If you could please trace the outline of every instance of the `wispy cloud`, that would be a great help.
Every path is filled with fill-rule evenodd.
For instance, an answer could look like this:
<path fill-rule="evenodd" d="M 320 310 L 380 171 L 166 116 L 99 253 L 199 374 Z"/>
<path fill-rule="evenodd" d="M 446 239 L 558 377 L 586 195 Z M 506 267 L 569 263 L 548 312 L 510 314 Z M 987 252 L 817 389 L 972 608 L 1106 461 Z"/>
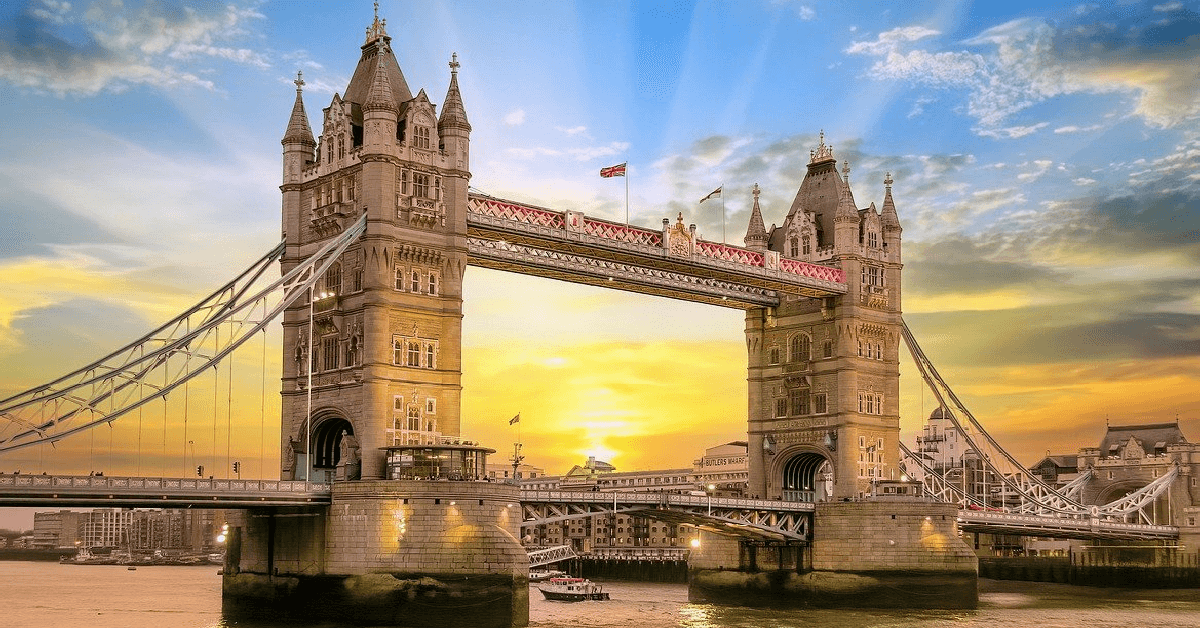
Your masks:
<path fill-rule="evenodd" d="M 923 26 L 906 26 L 878 34 L 875 40 L 854 41 L 844 52 L 877 58 L 868 74 L 878 79 L 903 81 L 940 88 L 967 90 L 967 112 L 979 121 L 979 134 L 999 138 L 1021 137 L 1031 127 L 1003 125 L 1008 119 L 1042 101 L 1069 94 L 1129 93 L 1134 96 L 1133 112 L 1155 127 L 1170 127 L 1200 114 L 1200 53 L 1183 39 L 1136 26 L 1120 31 L 1106 19 L 1125 17 L 1087 13 L 1087 22 L 1059 27 L 1038 19 L 1021 18 L 988 29 L 961 43 L 987 52 L 979 53 L 966 50 L 937 51 L 919 47 L 915 43 L 940 33 Z"/>
<path fill-rule="evenodd" d="M 177 7 L 149 2 L 134 10 L 123 5 L 95 3 L 80 11 L 67 2 L 45 1 L 15 15 L 6 28 L 23 33 L 23 37 L 0 41 L 0 79 L 20 87 L 42 90 L 61 95 L 67 94 L 90 95 L 106 90 L 118 91 L 139 83 L 163 88 L 190 86 L 213 90 L 215 83 L 205 78 L 201 59 L 214 59 L 265 68 L 271 65 L 265 55 L 250 49 L 219 44 L 245 35 L 245 24 L 263 17 L 254 9 L 234 5 L 191 7 Z"/>

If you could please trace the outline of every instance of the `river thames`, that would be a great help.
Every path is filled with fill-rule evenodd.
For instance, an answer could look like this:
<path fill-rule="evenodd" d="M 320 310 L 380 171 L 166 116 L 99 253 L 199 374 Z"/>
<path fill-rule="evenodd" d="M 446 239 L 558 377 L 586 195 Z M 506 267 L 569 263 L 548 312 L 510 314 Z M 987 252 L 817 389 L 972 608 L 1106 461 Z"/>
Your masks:
<path fill-rule="evenodd" d="M 662 628 L 675 627 L 698 628 L 958 628 L 962 627 L 1117 628 L 1194 628 L 1200 625 L 1200 590 L 1099 589 L 1039 583 L 1023 583 L 982 580 L 980 608 L 974 611 L 913 611 L 775 610 L 739 608 L 687 603 L 686 585 L 619 582 L 604 583 L 613 596 L 610 602 L 549 603 L 531 586 L 530 625 L 536 628 Z M 232 626 L 251 628 L 342 628 L 353 624 L 277 622 L 227 622 L 221 615 L 221 581 L 215 566 L 183 567 L 139 567 L 135 572 L 119 566 L 83 566 L 38 562 L 0 561 L 0 624 L 9 628 L 214 628 Z"/>

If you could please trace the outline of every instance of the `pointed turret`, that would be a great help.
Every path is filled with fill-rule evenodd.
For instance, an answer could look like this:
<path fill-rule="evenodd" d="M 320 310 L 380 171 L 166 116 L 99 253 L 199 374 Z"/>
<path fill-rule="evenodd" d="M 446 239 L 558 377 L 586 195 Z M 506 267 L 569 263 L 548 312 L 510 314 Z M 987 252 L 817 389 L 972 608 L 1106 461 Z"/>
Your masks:
<path fill-rule="evenodd" d="M 753 204 L 747 232 L 744 241 L 747 248 L 757 251 L 765 251 L 768 243 L 768 236 L 762 216 L 759 203 L 760 189 L 757 183 L 753 186 Z"/>
<path fill-rule="evenodd" d="M 395 147 L 399 114 L 399 107 L 393 98 L 388 69 L 390 65 L 386 59 L 380 59 L 372 76 L 371 86 L 366 99 L 361 107 L 364 129 L 364 143 L 369 152 L 383 152 Z M 388 51 L 386 44 L 382 50 Z"/>
<path fill-rule="evenodd" d="M 861 225 L 861 219 L 848 187 L 844 185 L 839 191 L 839 201 L 833 218 L 834 228 L 834 238 L 835 254 L 854 252 L 859 248 L 859 236 Z"/>
<path fill-rule="evenodd" d="M 451 75 L 449 86 L 437 127 L 443 153 L 447 155 L 453 165 L 460 170 L 465 171 L 469 169 L 469 141 L 472 128 L 468 120 L 458 86 L 457 73 L 460 65 L 457 59 L 457 54 L 453 53 L 449 64 Z"/>
<path fill-rule="evenodd" d="M 902 230 L 893 199 L 891 187 L 893 182 L 890 172 L 885 175 L 885 196 L 881 216 L 884 244 L 892 260 L 898 263 L 901 259 L 901 236 Z"/>
<path fill-rule="evenodd" d="M 391 94 L 391 102 L 398 107 L 411 100 L 413 96 L 390 46 L 391 39 L 385 31 L 386 20 L 381 20 L 376 13 L 373 23 L 366 31 L 366 40 L 361 48 L 362 52 L 361 56 L 343 97 L 344 101 L 351 103 L 351 115 L 354 124 L 360 125 L 362 121 L 362 108 L 369 98 L 376 81 L 375 76 L 378 70 L 382 67 L 386 75 L 388 88 Z"/>
<path fill-rule="evenodd" d="M 302 87 L 305 83 L 302 78 L 302 72 L 297 72 L 297 78 L 294 82 L 296 86 L 296 97 L 286 131 L 281 143 L 285 145 L 292 143 L 299 144 L 306 144 L 315 148 L 316 142 L 305 111 L 302 95 Z"/>
<path fill-rule="evenodd" d="M 369 91 L 366 100 L 362 105 L 363 113 L 374 111 L 387 111 L 398 114 L 399 108 L 393 97 L 387 70 L 387 60 L 381 59 L 377 65 L 373 74 Z"/>
<path fill-rule="evenodd" d="M 471 126 L 468 120 L 459 90 L 457 74 L 460 65 L 457 59 L 457 53 L 453 53 L 449 65 L 451 69 L 451 76 L 448 90 L 439 119 L 438 126 L 441 135 L 445 136 L 446 129 L 454 128 L 470 132 Z"/>

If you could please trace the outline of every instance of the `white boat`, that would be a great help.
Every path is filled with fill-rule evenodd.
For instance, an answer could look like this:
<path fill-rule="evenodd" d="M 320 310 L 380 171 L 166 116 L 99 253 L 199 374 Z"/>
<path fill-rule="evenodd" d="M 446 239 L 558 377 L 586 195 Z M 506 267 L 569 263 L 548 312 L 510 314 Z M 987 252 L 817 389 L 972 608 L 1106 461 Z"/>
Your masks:
<path fill-rule="evenodd" d="M 533 583 L 541 582 L 551 578 L 566 577 L 570 576 L 567 572 L 556 570 L 543 570 L 531 569 L 529 573 L 529 581 Z"/>
<path fill-rule="evenodd" d="M 603 591 L 601 586 L 583 578 L 571 578 L 555 577 L 537 586 L 547 600 L 573 602 L 591 600 L 610 600 L 609 593 Z"/>

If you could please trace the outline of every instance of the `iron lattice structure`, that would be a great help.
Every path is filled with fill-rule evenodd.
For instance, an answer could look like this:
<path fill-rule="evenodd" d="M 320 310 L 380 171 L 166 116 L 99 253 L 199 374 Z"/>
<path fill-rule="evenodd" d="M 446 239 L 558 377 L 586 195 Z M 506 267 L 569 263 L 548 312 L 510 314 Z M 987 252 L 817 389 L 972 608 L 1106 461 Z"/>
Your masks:
<path fill-rule="evenodd" d="M 523 528 L 595 516 L 620 514 L 645 517 L 673 524 L 688 524 L 706 530 L 753 540 L 804 541 L 810 538 L 811 523 L 815 505 L 811 503 L 729 498 L 715 498 L 665 493 L 645 493 L 542 491 L 522 491 Z"/>
<path fill-rule="evenodd" d="M 365 216 L 277 280 L 269 281 L 265 278 L 271 266 L 282 259 L 286 246 L 279 244 L 235 278 L 192 307 L 141 338 L 92 363 L 55 380 L 0 401 L 0 453 L 49 442 L 54 443 L 72 435 L 115 420 L 166 395 L 218 363 L 268 325 L 292 303 L 303 298 L 340 255 L 366 230 Z"/>
<path fill-rule="evenodd" d="M 957 504 L 964 510 L 982 512 L 1007 512 L 1015 514 L 1129 523 L 1132 518 L 1145 525 L 1154 524 L 1144 510 L 1167 490 L 1178 474 L 1178 465 L 1146 486 L 1119 499 L 1104 505 L 1087 505 L 1080 502 L 1083 488 L 1093 475 L 1090 468 L 1069 484 L 1059 489 L 1049 486 L 1037 475 L 1024 467 L 989 434 L 949 387 L 920 347 L 906 323 L 902 322 L 903 338 L 924 381 L 933 392 L 943 411 L 942 416 L 950 421 L 967 446 L 967 451 L 974 453 L 981 474 L 1000 485 L 1002 505 L 996 506 L 992 500 L 968 490 L 961 484 L 947 478 L 944 469 L 938 470 L 921 456 L 901 444 L 902 454 L 901 467 L 907 476 L 922 483 L 930 494 L 944 501 Z"/>

